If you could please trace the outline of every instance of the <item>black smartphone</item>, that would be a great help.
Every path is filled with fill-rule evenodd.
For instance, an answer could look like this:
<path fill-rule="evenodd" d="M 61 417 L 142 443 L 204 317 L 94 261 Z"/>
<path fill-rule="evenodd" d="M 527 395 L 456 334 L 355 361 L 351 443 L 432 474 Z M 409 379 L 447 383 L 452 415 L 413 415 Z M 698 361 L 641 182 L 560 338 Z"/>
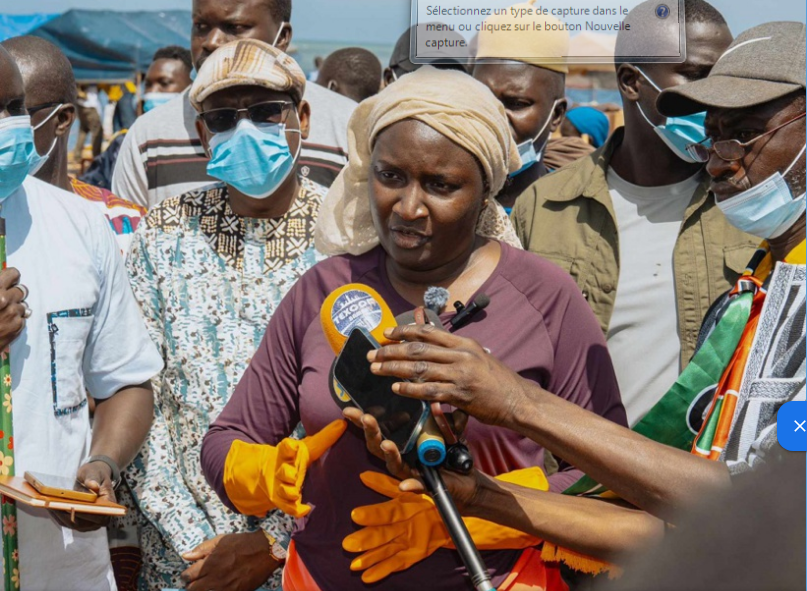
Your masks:
<path fill-rule="evenodd" d="M 392 385 L 403 380 L 394 377 L 374 375 L 371 371 L 367 356 L 370 351 L 379 348 L 378 342 L 364 328 L 354 328 L 350 334 L 335 363 L 333 375 L 342 391 L 360 410 L 375 417 L 378 422 L 384 438 L 394 442 L 402 454 L 408 453 L 415 444 L 422 427 L 429 415 L 427 405 L 422 401 L 396 395 L 392 390 Z"/>

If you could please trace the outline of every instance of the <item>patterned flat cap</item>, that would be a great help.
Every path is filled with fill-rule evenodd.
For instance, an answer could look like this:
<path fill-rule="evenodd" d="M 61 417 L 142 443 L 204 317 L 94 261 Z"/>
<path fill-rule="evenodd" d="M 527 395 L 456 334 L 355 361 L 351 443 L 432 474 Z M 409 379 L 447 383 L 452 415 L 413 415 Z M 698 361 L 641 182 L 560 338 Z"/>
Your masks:
<path fill-rule="evenodd" d="M 197 111 L 201 111 L 201 103 L 211 95 L 222 90 L 238 86 L 257 86 L 280 92 L 288 92 L 296 104 L 300 102 L 304 93 L 306 80 L 303 71 L 294 59 L 285 53 L 269 44 L 255 39 L 243 39 L 226 44 L 215 51 L 203 64 L 191 89 L 189 97 L 192 105 Z"/>

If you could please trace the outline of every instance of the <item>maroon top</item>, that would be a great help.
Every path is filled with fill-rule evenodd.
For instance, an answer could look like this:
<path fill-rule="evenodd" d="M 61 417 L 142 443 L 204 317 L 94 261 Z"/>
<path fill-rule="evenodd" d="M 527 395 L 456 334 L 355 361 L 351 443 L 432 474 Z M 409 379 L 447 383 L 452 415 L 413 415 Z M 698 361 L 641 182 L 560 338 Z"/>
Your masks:
<path fill-rule="evenodd" d="M 307 433 L 315 433 L 342 415 L 329 393 L 328 374 L 335 356 L 323 333 L 318 312 L 327 295 L 348 283 L 363 283 L 377 290 L 397 316 L 414 308 L 393 289 L 385 271 L 386 253 L 379 247 L 364 255 L 332 257 L 314 266 L 293 287 L 275 312 L 262 342 L 233 395 L 205 437 L 201 457 L 203 469 L 211 485 L 231 508 L 222 480 L 226 456 L 234 440 L 273 444 L 290 435 L 300 420 Z M 559 268 L 533 254 L 502 244 L 501 259 L 492 275 L 477 292 L 489 295 L 490 305 L 455 333 L 475 339 L 516 372 L 559 396 L 622 425 L 628 425 L 609 355 L 599 324 L 572 279 Z M 365 590 L 359 574 L 348 569 L 353 556 L 342 549 L 342 540 L 358 527 L 350 520 L 351 509 L 389 500 L 367 489 L 358 478 L 361 471 L 386 471 L 383 463 L 367 452 L 362 432 L 351 424 L 338 443 L 308 470 L 302 499 L 314 508 L 306 518 L 297 520 L 293 537 L 298 553 L 323 591 Z M 492 475 L 532 466 L 544 466 L 543 447 L 507 429 L 486 426 L 471 418 L 465 433 L 477 468 Z M 460 573 L 465 572 L 455 551 L 442 549 L 406 571 L 389 576 L 380 586 L 386 590 L 410 590 L 427 583 L 429 591 L 445 591 L 469 588 Z M 481 553 L 498 586 L 518 559 L 520 551 L 501 550 Z M 581 476 L 580 472 L 561 462 L 561 471 L 549 477 L 552 490 L 561 491 Z M 447 328 L 451 313 L 440 316 Z"/>

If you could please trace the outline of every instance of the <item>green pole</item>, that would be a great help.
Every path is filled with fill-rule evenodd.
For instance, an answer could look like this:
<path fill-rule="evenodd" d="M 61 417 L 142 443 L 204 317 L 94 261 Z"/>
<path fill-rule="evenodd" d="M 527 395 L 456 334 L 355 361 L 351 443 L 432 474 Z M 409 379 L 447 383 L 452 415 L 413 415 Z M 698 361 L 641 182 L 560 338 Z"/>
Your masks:
<path fill-rule="evenodd" d="M 14 476 L 15 472 L 14 461 L 11 376 L 9 354 L 7 347 L 0 356 L 0 474 Z M 20 574 L 19 565 L 17 508 L 13 499 L 3 496 L 0 513 L 2 517 L 3 562 L 5 590 L 10 591 L 20 588 Z M 4 271 L 7 267 L 6 254 L 6 236 L 5 219 L 0 216 L 0 266 Z"/>

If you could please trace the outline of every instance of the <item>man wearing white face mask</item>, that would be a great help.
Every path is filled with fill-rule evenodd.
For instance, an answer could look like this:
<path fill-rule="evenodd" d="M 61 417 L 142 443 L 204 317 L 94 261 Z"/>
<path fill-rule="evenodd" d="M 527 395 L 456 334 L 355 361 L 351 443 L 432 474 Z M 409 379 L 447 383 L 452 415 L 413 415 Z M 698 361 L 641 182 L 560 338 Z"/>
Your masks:
<path fill-rule="evenodd" d="M 152 209 L 136 233 L 128 264 L 130 279 L 152 337 L 164 355 L 166 370 L 155 378 L 156 408 L 154 425 L 147 442 L 126 475 L 145 521 L 141 524 L 144 588 L 154 591 L 170 588 L 237 590 L 279 589 L 279 571 L 291 530 L 291 521 L 281 513 L 271 513 L 262 520 L 233 514 L 221 502 L 202 476 L 199 456 L 203 436 L 228 400 L 253 354 L 278 303 L 301 275 L 321 258 L 313 248 L 313 232 L 325 188 L 295 172 L 309 128 L 310 108 L 302 98 L 306 86 L 304 73 L 293 59 L 269 44 L 256 40 L 239 40 L 219 48 L 205 62 L 189 92 L 189 100 L 198 114 L 196 124 L 204 151 L 210 156 L 205 171 L 219 182 L 165 201 Z"/>
<path fill-rule="evenodd" d="M 21 72 L 26 94 L 26 106 L 31 117 L 37 151 L 44 156 L 30 174 L 45 182 L 77 195 L 90 203 L 105 215 L 124 255 L 128 252 L 132 236 L 145 212 L 143 208 L 119 198 L 108 191 L 81 181 L 68 175 L 69 134 L 76 117 L 76 83 L 70 62 L 57 46 L 41 38 L 32 36 L 22 36 L 9 39 L 2 43 L 15 60 Z"/>
<path fill-rule="evenodd" d="M 633 426 L 654 406 L 694 354 L 700 325 L 711 303 L 737 280 L 754 251 L 755 239 L 730 225 L 708 194 L 709 180 L 703 165 L 689 156 L 685 145 L 704 139 L 703 116 L 667 119 L 656 111 L 655 103 L 661 90 L 704 77 L 731 41 L 731 34 L 721 14 L 704 0 L 685 0 L 686 60 L 681 63 L 617 64 L 617 83 L 623 99 L 625 122 L 598 151 L 540 180 L 521 197 L 513 213 L 514 225 L 526 248 L 559 264 L 572 274 L 601 323 L 615 367 L 629 421 Z M 656 3 L 646 2 L 635 7 L 624 20 L 631 28 L 618 32 L 616 57 L 643 55 L 679 43 L 678 19 L 659 19 L 654 12 Z"/>
<path fill-rule="evenodd" d="M 206 156 L 195 126 L 195 113 L 186 92 L 140 117 L 130 130 L 121 148 L 113 177 L 112 190 L 117 194 L 149 209 L 167 198 L 200 188 L 213 181 L 206 171 Z M 192 0 L 191 50 L 195 69 L 199 71 L 204 62 L 218 47 L 238 39 L 257 39 L 272 45 L 283 51 L 288 49 L 292 36 L 292 0 Z M 326 187 L 330 186 L 346 162 L 347 146 L 347 123 L 357 104 L 353 101 L 312 83 L 307 89 L 306 100 L 312 107 L 311 135 L 302 146 L 298 166 L 302 176 Z"/>

